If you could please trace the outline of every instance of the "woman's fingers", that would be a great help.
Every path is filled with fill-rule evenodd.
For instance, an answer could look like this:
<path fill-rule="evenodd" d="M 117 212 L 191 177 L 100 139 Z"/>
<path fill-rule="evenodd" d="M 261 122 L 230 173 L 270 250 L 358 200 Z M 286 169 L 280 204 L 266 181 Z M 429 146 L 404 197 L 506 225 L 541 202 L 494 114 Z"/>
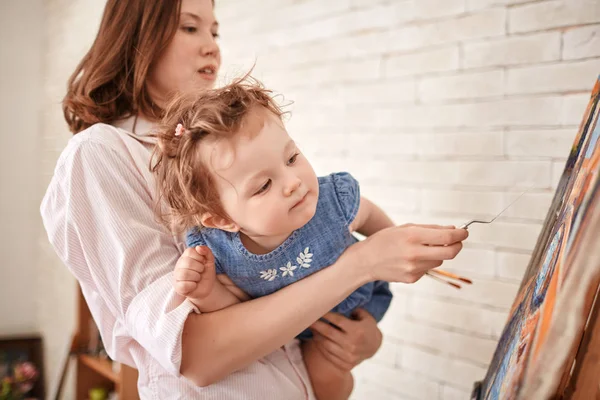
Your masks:
<path fill-rule="evenodd" d="M 350 325 L 352 321 L 341 314 L 332 312 L 328 312 L 321 318 L 325 319 L 331 323 L 335 325 L 343 331 L 347 331 L 351 328 Z"/>
<path fill-rule="evenodd" d="M 345 341 L 344 333 L 337 328 L 325 322 L 319 320 L 312 324 L 309 328 L 315 332 L 337 343 L 343 344 Z"/>
<path fill-rule="evenodd" d="M 314 340 L 316 346 L 324 357 L 339 368 L 343 370 L 350 371 L 355 365 L 355 363 L 350 362 L 345 358 L 351 357 L 339 345 L 324 337 L 318 334 L 314 334 L 313 340 Z"/>

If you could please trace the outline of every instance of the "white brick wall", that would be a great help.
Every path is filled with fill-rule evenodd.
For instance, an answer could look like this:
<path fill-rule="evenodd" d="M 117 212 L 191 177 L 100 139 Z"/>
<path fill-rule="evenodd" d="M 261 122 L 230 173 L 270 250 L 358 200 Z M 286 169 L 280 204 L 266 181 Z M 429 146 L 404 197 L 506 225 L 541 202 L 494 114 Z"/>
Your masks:
<path fill-rule="evenodd" d="M 255 76 L 293 102 L 289 128 L 320 173 L 347 169 L 360 179 L 364 193 L 387 209 L 398 222 L 434 222 L 459 224 L 474 217 L 486 217 L 494 215 L 528 186 L 534 187 L 496 223 L 490 226 L 474 226 L 464 252 L 446 267 L 474 278 L 475 286 L 456 291 L 426 278 L 414 285 L 393 285 L 397 297 L 381 326 L 385 334 L 384 347 L 376 357 L 358 367 L 355 399 L 409 399 L 450 400 L 467 398 L 473 381 L 483 377 L 552 197 L 596 75 L 600 72 L 600 0 L 244 0 L 215 0 L 221 27 L 225 78 L 244 72 L 256 62 Z M 44 173 L 40 190 L 44 189 L 58 153 L 68 137 L 58 105 L 68 75 L 91 41 L 103 5 L 84 1 L 46 0 L 48 15 L 48 42 L 42 158 Z M 43 246 L 39 277 L 65 283 L 60 289 L 40 288 L 44 319 L 41 324 L 53 349 L 62 344 L 61 334 L 66 335 L 73 316 L 45 305 L 50 296 L 67 305 L 71 300 L 70 283 L 55 258 Z"/>
<path fill-rule="evenodd" d="M 235 27 L 242 18 L 222 18 L 221 11 L 239 16 L 258 15 L 251 19 L 264 28 L 261 12 L 270 8 L 259 1 L 217 1 L 217 13 L 222 22 L 225 65 L 236 65 L 228 71 L 244 71 L 256 61 L 256 72 L 264 82 L 295 102 L 288 126 L 321 174 L 336 169 L 349 170 L 361 180 L 363 193 L 381 204 L 400 223 L 411 221 L 453 223 L 494 215 L 530 185 L 534 187 L 493 226 L 473 226 L 471 237 L 462 254 L 445 267 L 474 278 L 475 286 L 457 291 L 425 278 L 413 286 L 395 285 L 396 300 L 381 326 L 386 335 L 383 350 L 372 360 L 358 367 L 354 399 L 467 399 L 473 381 L 483 377 L 546 214 L 596 76 L 600 73 L 600 0 L 457 0 L 363 1 L 333 0 L 320 12 L 313 1 L 281 0 L 273 12 L 279 28 L 250 30 Z M 286 31 L 293 20 L 299 24 Z"/>

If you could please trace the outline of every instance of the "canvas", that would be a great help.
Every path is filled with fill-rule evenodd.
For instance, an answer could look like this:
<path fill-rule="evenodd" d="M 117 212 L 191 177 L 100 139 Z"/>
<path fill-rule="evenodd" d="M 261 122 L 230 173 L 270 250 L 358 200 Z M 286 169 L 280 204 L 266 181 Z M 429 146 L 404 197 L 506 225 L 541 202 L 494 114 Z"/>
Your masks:
<path fill-rule="evenodd" d="M 474 399 L 521 399 L 520 393 L 525 380 L 535 377 L 540 356 L 555 320 L 556 302 L 560 296 L 586 296 L 589 292 L 564 293 L 564 284 L 572 270 L 583 267 L 582 263 L 577 261 L 576 255 L 584 251 L 582 243 L 589 244 L 590 229 L 584 229 L 590 222 L 590 213 L 598 207 L 599 199 L 600 148 L 598 138 L 600 134 L 599 113 L 600 80 L 596 80 L 592 95 L 570 153 L 551 206 L 520 287 L 486 376 L 474 393 Z"/>

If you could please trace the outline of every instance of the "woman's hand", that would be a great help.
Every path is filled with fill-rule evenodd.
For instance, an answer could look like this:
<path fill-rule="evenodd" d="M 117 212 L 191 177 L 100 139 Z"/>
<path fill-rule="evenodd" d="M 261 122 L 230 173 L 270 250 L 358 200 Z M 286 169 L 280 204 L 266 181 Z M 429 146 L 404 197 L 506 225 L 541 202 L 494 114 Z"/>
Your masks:
<path fill-rule="evenodd" d="M 323 318 L 335 325 L 335 327 L 320 320 L 310 326 L 314 336 L 314 342 L 325 358 L 342 370 L 349 371 L 366 359 L 372 357 L 382 344 L 382 334 L 378 328 L 375 320 L 365 309 L 357 309 L 353 315 L 354 320 L 337 313 L 327 313 Z"/>
<path fill-rule="evenodd" d="M 414 283 L 428 271 L 441 265 L 443 261 L 453 259 L 462 250 L 462 241 L 468 237 L 468 231 L 464 229 L 457 229 L 453 226 L 421 225 L 408 224 L 400 226 L 384 229 L 372 235 L 363 241 L 351 246 L 340 258 L 352 265 L 353 273 L 357 274 L 364 283 L 377 280 L 382 280 L 394 282 Z"/>

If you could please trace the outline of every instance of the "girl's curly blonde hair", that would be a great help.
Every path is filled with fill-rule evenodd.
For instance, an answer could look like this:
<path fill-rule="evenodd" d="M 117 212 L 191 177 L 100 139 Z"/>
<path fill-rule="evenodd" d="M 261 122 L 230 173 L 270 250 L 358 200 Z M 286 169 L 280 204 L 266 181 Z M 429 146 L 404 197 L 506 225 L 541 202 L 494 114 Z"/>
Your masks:
<path fill-rule="evenodd" d="M 156 176 L 158 196 L 156 206 L 157 215 L 162 222 L 171 229 L 180 232 L 195 226 L 201 226 L 201 216 L 208 211 L 215 216 L 230 219 L 222 207 L 213 177 L 208 166 L 208 160 L 203 160 L 198 146 L 205 138 L 229 138 L 240 132 L 244 120 L 255 107 L 262 107 L 282 118 L 283 112 L 272 97 L 273 92 L 265 88 L 258 80 L 247 75 L 220 89 L 204 90 L 177 96 L 167 107 L 157 133 L 158 142 L 152 157 L 151 170 Z M 176 135 L 177 125 L 182 124 L 181 135 Z M 162 208 L 164 198 L 168 209 Z"/>

